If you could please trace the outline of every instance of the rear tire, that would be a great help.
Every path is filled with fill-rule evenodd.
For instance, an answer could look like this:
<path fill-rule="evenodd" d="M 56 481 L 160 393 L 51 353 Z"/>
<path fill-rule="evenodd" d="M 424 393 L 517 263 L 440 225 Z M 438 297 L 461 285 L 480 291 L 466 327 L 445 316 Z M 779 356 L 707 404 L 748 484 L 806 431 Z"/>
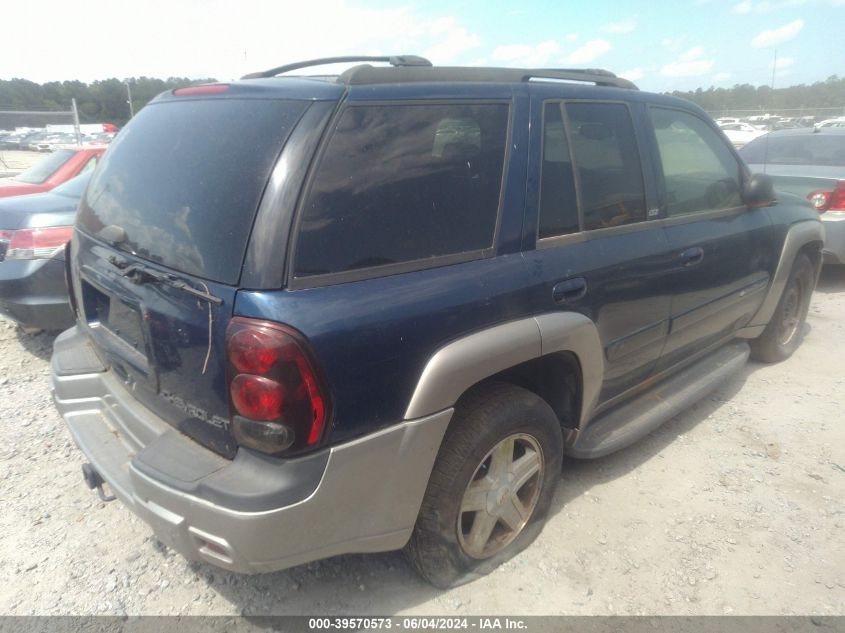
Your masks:
<path fill-rule="evenodd" d="M 510 384 L 494 383 L 480 388 L 459 402 L 435 463 L 412 536 L 404 551 L 421 576 L 437 587 L 444 588 L 469 581 L 488 573 L 529 545 L 541 531 L 560 477 L 562 456 L 562 433 L 557 416 L 546 402 L 530 391 Z"/>
<path fill-rule="evenodd" d="M 790 357 L 801 342 L 803 326 L 808 312 L 815 281 L 815 270 L 809 258 L 803 253 L 796 258 L 785 287 L 776 309 L 764 332 L 756 339 L 750 341 L 752 359 L 768 363 L 780 362 Z"/>

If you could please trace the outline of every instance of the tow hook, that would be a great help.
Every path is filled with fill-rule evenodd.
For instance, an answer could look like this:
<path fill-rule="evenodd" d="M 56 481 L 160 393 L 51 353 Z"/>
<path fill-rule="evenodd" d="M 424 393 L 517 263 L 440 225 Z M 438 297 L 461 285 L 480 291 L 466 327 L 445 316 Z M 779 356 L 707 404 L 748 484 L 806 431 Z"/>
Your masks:
<path fill-rule="evenodd" d="M 82 466 L 83 477 L 87 486 L 91 489 L 96 489 L 99 497 L 103 502 L 115 501 L 116 497 L 112 495 L 106 495 L 103 489 L 103 485 L 105 482 L 101 476 L 90 463 L 84 463 Z"/>

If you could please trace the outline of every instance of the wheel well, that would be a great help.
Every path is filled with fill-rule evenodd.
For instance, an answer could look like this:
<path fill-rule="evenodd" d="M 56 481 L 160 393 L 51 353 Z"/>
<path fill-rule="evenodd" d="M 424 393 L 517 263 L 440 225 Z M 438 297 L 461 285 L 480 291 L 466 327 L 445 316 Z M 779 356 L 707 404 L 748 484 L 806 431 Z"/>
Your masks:
<path fill-rule="evenodd" d="M 808 256 L 816 272 L 818 272 L 822 264 L 822 253 L 823 243 L 819 241 L 813 241 L 815 242 L 810 242 L 802 246 L 799 252 Z"/>
<path fill-rule="evenodd" d="M 568 352 L 557 352 L 527 361 L 490 376 L 467 390 L 461 397 L 462 399 L 482 385 L 486 385 L 492 382 L 505 382 L 519 386 L 534 393 L 545 401 L 553 410 L 558 418 L 563 429 L 578 428 L 582 401 L 582 374 L 580 364 L 575 354 Z"/>

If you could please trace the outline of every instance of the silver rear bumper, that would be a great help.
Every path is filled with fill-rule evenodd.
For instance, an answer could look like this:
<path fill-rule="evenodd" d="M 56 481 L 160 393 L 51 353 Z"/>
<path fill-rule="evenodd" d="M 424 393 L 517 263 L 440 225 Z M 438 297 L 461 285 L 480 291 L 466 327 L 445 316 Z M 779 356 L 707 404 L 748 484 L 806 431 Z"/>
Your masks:
<path fill-rule="evenodd" d="M 218 456 L 177 431 L 139 404 L 112 373 L 99 366 L 86 336 L 74 327 L 57 338 L 52 364 L 52 393 L 76 443 L 118 498 L 152 527 L 158 538 L 190 559 L 200 559 L 239 573 L 269 572 L 342 553 L 386 551 L 401 548 L 410 537 L 440 443 L 452 414 L 452 409 L 416 420 L 406 421 L 311 456 L 294 460 L 276 460 L 241 450 L 233 462 Z M 268 488 L 267 478 L 279 480 Z"/>

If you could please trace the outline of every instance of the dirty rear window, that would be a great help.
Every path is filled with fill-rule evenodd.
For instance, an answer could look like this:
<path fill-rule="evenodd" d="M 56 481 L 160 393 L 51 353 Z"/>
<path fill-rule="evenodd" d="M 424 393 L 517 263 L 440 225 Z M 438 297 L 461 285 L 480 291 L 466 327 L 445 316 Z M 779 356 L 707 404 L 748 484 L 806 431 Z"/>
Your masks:
<path fill-rule="evenodd" d="M 115 225 L 123 228 L 128 239 L 117 247 L 164 266 L 202 278 L 232 284 L 238 280 L 248 238 L 264 187 L 285 139 L 308 104 L 296 101 L 220 98 L 204 100 L 167 101 L 145 107 L 114 140 L 93 177 L 79 210 L 78 226 L 95 237 L 104 227 Z"/>

